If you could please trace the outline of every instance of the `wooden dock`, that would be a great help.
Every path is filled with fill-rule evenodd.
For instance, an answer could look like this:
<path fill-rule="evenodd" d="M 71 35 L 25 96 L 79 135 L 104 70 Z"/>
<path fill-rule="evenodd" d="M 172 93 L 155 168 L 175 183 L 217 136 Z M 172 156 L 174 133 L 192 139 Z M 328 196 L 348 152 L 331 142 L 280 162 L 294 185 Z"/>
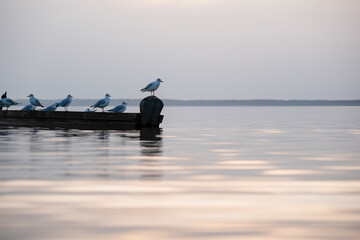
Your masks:
<path fill-rule="evenodd" d="M 153 127 L 158 128 L 163 119 L 164 115 L 160 115 L 164 105 L 162 101 L 155 96 L 150 96 L 143 99 L 140 104 L 140 113 L 122 113 L 100 112 L 87 112 L 65 111 L 32 111 L 10 110 L 0 111 L 0 126 L 9 126 L 38 127 L 51 128 L 84 129 L 114 130 L 121 129 L 125 130 L 138 129 L 146 127 Z"/>
<path fill-rule="evenodd" d="M 41 111 L 29 111 L 9 110 L 7 111 L 0 111 L 0 126 L 14 126 L 33 127 L 56 128 L 94 129 L 105 129 L 109 130 L 114 129 L 122 129 L 126 130 L 133 129 L 138 129 L 142 127 L 140 113 L 125 113 L 91 112 L 73 112 L 55 111 L 51 112 Z M 162 120 L 164 115 L 160 115 L 158 123 L 154 127 L 158 127 Z"/>

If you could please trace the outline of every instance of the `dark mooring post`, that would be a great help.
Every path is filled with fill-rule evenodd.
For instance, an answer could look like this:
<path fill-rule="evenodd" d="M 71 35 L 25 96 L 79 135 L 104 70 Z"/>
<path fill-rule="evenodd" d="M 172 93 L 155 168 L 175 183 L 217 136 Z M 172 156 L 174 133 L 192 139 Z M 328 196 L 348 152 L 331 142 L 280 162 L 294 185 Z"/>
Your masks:
<path fill-rule="evenodd" d="M 141 126 L 150 127 L 158 127 L 160 123 L 161 119 L 161 112 L 164 105 L 162 101 L 158 98 L 155 96 L 150 96 L 145 98 L 140 102 L 140 105 Z"/>

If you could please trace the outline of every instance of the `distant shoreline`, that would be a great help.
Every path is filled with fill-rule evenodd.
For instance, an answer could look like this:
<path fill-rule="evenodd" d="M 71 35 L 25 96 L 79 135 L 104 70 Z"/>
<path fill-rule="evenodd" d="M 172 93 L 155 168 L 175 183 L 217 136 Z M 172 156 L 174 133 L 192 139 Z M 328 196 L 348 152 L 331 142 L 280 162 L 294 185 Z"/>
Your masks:
<path fill-rule="evenodd" d="M 360 106 L 360 100 L 268 100 L 264 99 L 244 100 L 184 100 L 162 99 L 166 107 L 167 106 Z M 127 102 L 129 106 L 138 106 L 142 99 L 111 99 L 110 106 L 119 105 L 124 101 Z M 76 106 L 89 106 L 95 103 L 98 99 L 74 99 L 71 105 Z M 47 99 L 39 100 L 45 105 L 50 105 L 56 101 L 62 100 L 60 99 Z M 29 104 L 29 99 L 15 99 L 15 101 L 20 102 L 22 106 Z"/>

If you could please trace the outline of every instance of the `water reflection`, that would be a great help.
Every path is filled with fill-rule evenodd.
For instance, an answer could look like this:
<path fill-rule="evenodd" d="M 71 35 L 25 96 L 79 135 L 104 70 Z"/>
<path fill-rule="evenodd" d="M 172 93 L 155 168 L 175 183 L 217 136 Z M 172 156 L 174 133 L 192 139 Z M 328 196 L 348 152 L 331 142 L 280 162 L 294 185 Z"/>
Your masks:
<path fill-rule="evenodd" d="M 164 123 L 163 129 L 145 129 L 133 131 L 106 131 L 12 128 L 0 130 L 0 239 L 35 239 L 39 240 L 56 239 L 107 239 L 111 240 L 120 239 L 214 239 L 267 239 L 285 240 L 302 239 L 359 239 L 360 233 L 360 151 L 359 147 L 360 137 L 360 108 L 322 108 L 321 112 L 313 108 L 195 108 L 169 108 L 173 122 Z M 327 113 L 319 120 L 318 116 Z M 52 230 L 44 232 L 44 228 Z"/>
<path fill-rule="evenodd" d="M 162 142 L 161 129 L 157 128 L 142 128 L 140 132 L 140 140 L 141 152 L 143 156 L 160 156 L 162 153 Z"/>
<path fill-rule="evenodd" d="M 110 178 L 115 179 L 151 179 L 163 177 L 161 155 L 162 157 L 162 138 L 160 129 L 148 129 L 125 131 L 60 129 L 26 128 L 2 128 L 0 131 L 0 161 L 10 163 L 0 166 L 0 179 L 82 179 L 87 178 L 106 179 Z M 135 156 L 141 156 L 136 159 L 130 159 Z"/>
<path fill-rule="evenodd" d="M 160 156 L 162 156 L 162 141 L 161 130 L 158 128 L 142 128 L 140 131 L 140 136 L 141 156 L 146 156 L 139 159 L 140 165 L 146 167 L 142 169 L 141 178 L 146 179 L 153 179 L 160 178 L 164 175 L 160 167 L 162 164 Z"/>
<path fill-rule="evenodd" d="M 99 132 L 99 138 L 100 140 L 104 140 L 104 142 L 108 142 L 110 135 L 109 131 L 103 130 Z"/>
<path fill-rule="evenodd" d="M 0 147 L 0 151 L 3 152 L 11 151 L 11 147 L 10 147 L 12 140 L 11 134 L 9 134 L 9 133 L 11 129 L 7 127 L 0 127 L 0 140 L 1 142 Z M 3 160 L 2 158 L 1 160 Z"/>

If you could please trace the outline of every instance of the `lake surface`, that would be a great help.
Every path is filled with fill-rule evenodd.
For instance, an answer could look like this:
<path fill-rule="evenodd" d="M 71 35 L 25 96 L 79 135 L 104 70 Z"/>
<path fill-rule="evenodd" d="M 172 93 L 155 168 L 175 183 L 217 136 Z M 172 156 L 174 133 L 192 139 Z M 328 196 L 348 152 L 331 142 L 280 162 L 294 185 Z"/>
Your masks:
<path fill-rule="evenodd" d="M 163 111 L 165 118 L 160 130 L 126 131 L 109 131 L 57 130 L 0 127 L 0 239 L 12 240 L 85 239 L 120 239 L 124 240 L 145 239 L 267 239 L 360 239 L 360 107 L 165 107 Z M 130 108 L 129 112 L 136 112 L 137 108 Z"/>

